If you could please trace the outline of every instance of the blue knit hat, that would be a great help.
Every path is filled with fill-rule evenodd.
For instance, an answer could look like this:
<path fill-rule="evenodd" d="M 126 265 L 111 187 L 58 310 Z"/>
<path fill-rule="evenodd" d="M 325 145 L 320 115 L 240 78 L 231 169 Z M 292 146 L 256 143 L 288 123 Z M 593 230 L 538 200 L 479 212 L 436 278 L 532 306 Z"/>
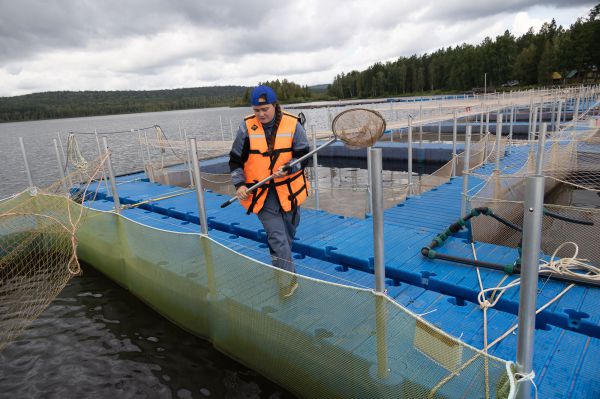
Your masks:
<path fill-rule="evenodd" d="M 264 85 L 260 85 L 253 89 L 251 96 L 251 106 L 257 106 L 265 104 L 272 104 L 277 102 L 277 97 L 275 91 L 271 87 Z M 259 101 L 262 95 L 267 101 Z"/>

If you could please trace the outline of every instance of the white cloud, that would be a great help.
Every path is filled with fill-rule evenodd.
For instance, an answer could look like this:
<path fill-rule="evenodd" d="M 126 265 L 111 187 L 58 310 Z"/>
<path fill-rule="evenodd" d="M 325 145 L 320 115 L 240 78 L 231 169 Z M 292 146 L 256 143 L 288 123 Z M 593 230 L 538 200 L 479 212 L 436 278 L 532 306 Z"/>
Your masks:
<path fill-rule="evenodd" d="M 79 90 L 152 89 L 234 84 L 253 85 L 260 81 L 286 78 L 301 84 L 329 83 L 337 73 L 363 69 L 376 62 L 433 51 L 439 48 L 463 43 L 478 44 L 485 36 L 496 37 L 507 29 L 517 36 L 523 34 L 532 26 L 537 30 L 544 23 L 555 17 L 558 23 L 567 26 L 578 17 L 587 14 L 594 2 L 575 0 L 568 4 L 558 1 L 534 1 L 474 2 L 463 0 L 424 0 L 417 4 L 408 0 L 394 1 L 372 0 L 325 1 L 312 0 L 281 2 L 266 0 L 259 4 L 240 0 L 223 0 L 213 4 L 189 0 L 173 3 L 156 0 L 86 2 L 64 1 L 59 11 L 53 4 L 35 0 L 22 0 L 19 4 L 0 1 L 0 95 L 13 95 L 52 90 Z"/>

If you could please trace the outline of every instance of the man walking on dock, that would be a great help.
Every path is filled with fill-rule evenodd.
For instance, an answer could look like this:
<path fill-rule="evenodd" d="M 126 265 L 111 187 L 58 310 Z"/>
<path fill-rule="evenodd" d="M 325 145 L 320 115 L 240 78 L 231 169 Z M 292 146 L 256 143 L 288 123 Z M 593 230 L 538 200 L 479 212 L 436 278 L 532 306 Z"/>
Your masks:
<path fill-rule="evenodd" d="M 229 164 L 233 183 L 236 188 L 236 195 L 249 214 L 256 213 L 265 229 L 273 266 L 295 273 L 291 249 L 296 230 L 300 221 L 300 206 L 308 195 L 309 185 L 304 173 L 305 163 L 290 168 L 287 164 L 309 152 L 309 146 L 305 130 L 294 115 L 282 111 L 275 92 L 270 86 L 260 85 L 251 92 L 251 104 L 254 114 L 246 117 L 240 126 L 230 152 Z M 291 296 L 298 286 L 295 275 L 280 286 L 280 295 L 285 298 Z M 271 175 L 275 175 L 273 179 L 250 193 L 246 192 L 249 187 Z"/>

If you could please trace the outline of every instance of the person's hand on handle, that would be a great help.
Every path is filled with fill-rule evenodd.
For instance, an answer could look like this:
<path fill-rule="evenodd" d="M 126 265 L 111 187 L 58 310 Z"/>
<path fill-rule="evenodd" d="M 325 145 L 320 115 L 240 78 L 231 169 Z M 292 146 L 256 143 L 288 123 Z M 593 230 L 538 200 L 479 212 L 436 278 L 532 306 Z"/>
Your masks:
<path fill-rule="evenodd" d="M 280 167 L 273 175 L 274 178 L 280 178 L 285 176 L 289 173 L 290 169 L 289 165 L 284 165 Z"/>
<path fill-rule="evenodd" d="M 236 192 L 236 196 L 240 201 L 248 199 L 247 186 L 243 185 L 239 187 Z"/>

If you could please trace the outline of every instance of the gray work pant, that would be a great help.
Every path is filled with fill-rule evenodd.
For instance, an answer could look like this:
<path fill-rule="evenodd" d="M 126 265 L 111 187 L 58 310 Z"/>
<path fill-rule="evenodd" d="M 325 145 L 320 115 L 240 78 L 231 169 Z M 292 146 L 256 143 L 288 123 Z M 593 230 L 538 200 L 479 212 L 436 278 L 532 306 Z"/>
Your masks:
<path fill-rule="evenodd" d="M 284 212 L 279 203 L 275 189 L 269 189 L 264 205 L 258 216 L 267 234 L 267 238 L 273 266 L 292 272 L 296 272 L 292 259 L 292 253 L 291 249 L 296 230 L 300 220 L 300 209 L 298 208 L 292 224 L 292 221 L 294 212 Z"/>

